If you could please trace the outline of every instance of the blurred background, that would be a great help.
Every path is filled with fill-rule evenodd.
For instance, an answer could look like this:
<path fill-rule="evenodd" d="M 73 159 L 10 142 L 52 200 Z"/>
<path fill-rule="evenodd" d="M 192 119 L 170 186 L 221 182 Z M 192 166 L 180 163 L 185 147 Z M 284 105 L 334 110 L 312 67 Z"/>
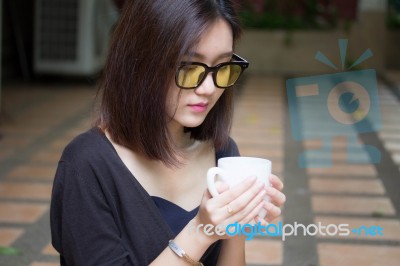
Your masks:
<path fill-rule="evenodd" d="M 242 155 L 264 157 L 272 160 L 274 173 L 284 180 L 287 200 L 282 217 L 274 222 L 312 224 L 348 224 L 353 228 L 379 226 L 383 228 L 383 236 L 368 231 L 344 237 L 317 234 L 293 236 L 284 241 L 275 237 L 258 237 L 246 243 L 248 265 L 278 266 L 348 266 L 399 265 L 400 255 L 400 103 L 400 0 L 235 0 L 245 30 L 236 51 L 250 62 L 250 67 L 237 90 L 235 116 L 232 135 L 238 144 Z M 52 248 L 49 225 L 49 206 L 53 176 L 62 151 L 71 139 L 91 127 L 98 78 L 103 67 L 112 31 L 125 0 L 0 0 L 0 49 L 1 53 L 0 80 L 0 265 L 59 266 L 57 252 Z M 352 126 L 345 133 L 322 127 L 325 118 L 312 115 L 320 112 L 319 106 L 296 107 L 298 111 L 310 115 L 317 137 L 313 139 L 295 140 L 291 121 L 286 84 L 289 79 L 347 72 L 365 69 L 375 69 L 380 114 L 379 121 L 370 121 L 371 125 L 379 122 L 380 127 L 365 133 Z M 298 156 L 308 150 L 321 150 L 320 154 L 308 161 L 325 159 L 331 162 L 330 167 L 301 167 Z M 368 149 L 350 149 L 361 145 L 371 145 L 377 148 L 381 156 L 379 162 L 372 162 Z M 338 43 L 339 39 L 348 39 L 347 51 L 342 57 Z M 357 61 L 369 48 L 374 56 Z M 317 52 L 323 53 L 327 60 L 315 60 Z M 330 147 L 325 149 L 324 139 L 328 135 L 330 139 Z M 359 158 L 357 163 L 350 163 L 348 158 Z"/>

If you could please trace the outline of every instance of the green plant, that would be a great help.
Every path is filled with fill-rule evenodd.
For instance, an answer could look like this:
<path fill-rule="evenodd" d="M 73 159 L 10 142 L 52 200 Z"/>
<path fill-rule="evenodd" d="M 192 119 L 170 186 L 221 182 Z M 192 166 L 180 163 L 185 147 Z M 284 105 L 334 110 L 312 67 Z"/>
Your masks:
<path fill-rule="evenodd" d="M 289 30 L 304 29 L 329 29 L 337 27 L 338 15 L 337 8 L 333 5 L 323 5 L 320 0 L 305 0 L 301 1 L 297 0 L 243 0 L 238 2 L 241 7 L 239 10 L 240 17 L 245 28 L 268 29 L 285 29 Z"/>
<path fill-rule="evenodd" d="M 4 247 L 0 246 L 0 255 L 12 256 L 19 255 L 22 253 L 19 250 L 12 247 Z"/>
<path fill-rule="evenodd" d="M 400 0 L 389 0 L 388 7 L 387 24 L 388 28 L 393 29 L 400 29 Z"/>

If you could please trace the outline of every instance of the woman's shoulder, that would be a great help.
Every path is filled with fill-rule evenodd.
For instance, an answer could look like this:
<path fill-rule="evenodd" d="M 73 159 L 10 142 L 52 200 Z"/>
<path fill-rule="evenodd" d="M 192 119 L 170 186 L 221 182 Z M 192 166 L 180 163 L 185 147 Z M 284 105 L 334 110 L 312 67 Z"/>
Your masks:
<path fill-rule="evenodd" d="M 110 147 L 105 140 L 105 136 L 103 132 L 97 127 L 93 127 L 87 131 L 82 133 L 78 135 L 65 147 L 61 157 L 62 161 L 74 162 L 85 161 L 95 158 L 105 152 L 109 152 L 111 151 Z"/>
<path fill-rule="evenodd" d="M 236 156 L 240 156 L 239 148 L 238 147 L 236 143 L 232 137 L 229 137 L 226 143 L 221 149 L 217 150 L 217 158 L 227 157 Z"/>

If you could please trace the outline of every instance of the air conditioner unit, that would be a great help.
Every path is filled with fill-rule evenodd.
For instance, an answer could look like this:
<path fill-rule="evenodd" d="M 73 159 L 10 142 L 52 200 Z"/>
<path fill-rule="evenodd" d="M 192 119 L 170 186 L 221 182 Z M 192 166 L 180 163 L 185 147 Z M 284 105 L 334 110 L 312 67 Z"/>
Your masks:
<path fill-rule="evenodd" d="M 118 11 L 112 0 L 37 0 L 35 3 L 35 21 L 34 44 L 34 69 L 36 73 L 47 74 L 57 74 L 86 76 L 94 74 L 100 71 L 104 64 L 110 36 L 111 30 L 118 17 Z"/>

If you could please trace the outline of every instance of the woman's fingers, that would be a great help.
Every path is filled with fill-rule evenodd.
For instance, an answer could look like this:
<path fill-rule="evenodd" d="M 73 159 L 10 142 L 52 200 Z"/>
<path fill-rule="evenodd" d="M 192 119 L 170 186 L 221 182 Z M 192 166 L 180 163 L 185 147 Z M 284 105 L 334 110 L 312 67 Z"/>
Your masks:
<path fill-rule="evenodd" d="M 263 196 L 267 195 L 266 194 L 265 188 L 265 184 L 261 182 L 256 182 L 254 185 L 247 190 L 232 201 L 229 203 L 229 207 L 233 210 L 234 213 L 242 213 L 240 214 L 246 213 L 246 210 L 250 211 L 249 209 L 249 205 L 253 205 L 250 203 L 255 200 L 258 201 L 257 203 L 262 201 Z"/>
<path fill-rule="evenodd" d="M 234 222 L 240 222 L 243 220 L 249 220 L 249 221 L 255 217 L 260 211 L 263 205 L 264 199 L 266 193 L 265 189 L 261 189 L 255 197 L 239 212 L 232 216 L 231 220 Z M 232 202 L 232 206 L 233 204 L 235 202 Z"/>
<path fill-rule="evenodd" d="M 265 220 L 269 221 L 270 222 L 281 215 L 281 209 L 273 204 L 269 202 L 264 202 L 264 203 L 263 207 L 265 208 L 267 212 L 267 217 L 266 215 Z"/>
<path fill-rule="evenodd" d="M 220 181 L 216 181 L 215 185 L 218 192 L 220 194 L 228 190 L 229 190 L 229 185 L 225 182 Z"/>
<path fill-rule="evenodd" d="M 236 185 L 232 187 L 228 190 L 222 193 L 217 197 L 213 198 L 216 199 L 214 200 L 219 202 L 219 207 L 222 207 L 233 201 L 242 195 L 250 190 L 254 192 L 254 193 L 253 197 L 258 191 L 258 187 L 260 190 L 262 184 L 257 183 L 257 178 L 255 177 L 249 177 L 237 185 Z"/>
<path fill-rule="evenodd" d="M 209 212 L 209 221 L 214 224 L 232 222 L 247 223 L 251 221 L 260 214 L 263 207 L 267 212 L 266 220 L 271 221 L 280 215 L 281 211 L 279 207 L 283 205 L 286 200 L 285 196 L 280 190 L 284 186 L 278 177 L 271 175 L 269 178 L 271 186 L 267 186 L 255 177 L 249 177 L 239 184 L 231 187 L 224 183 L 217 184 L 217 188 L 220 194 L 220 195 L 210 199 L 208 194 L 206 197 L 207 203 L 205 209 L 208 214 Z M 264 199 L 269 199 L 269 203 Z"/>
<path fill-rule="evenodd" d="M 275 204 L 277 207 L 281 206 L 285 203 L 286 199 L 286 197 L 282 192 L 277 189 L 273 187 L 267 187 L 266 190 L 268 197 L 269 195 L 270 201 L 270 202 Z"/>
<path fill-rule="evenodd" d="M 214 224 L 230 222 L 230 221 L 234 222 L 242 220 L 249 212 L 261 202 L 266 194 L 265 188 L 265 184 L 261 182 L 257 182 L 255 177 L 253 178 L 249 178 L 237 185 L 224 192 L 205 203 L 205 209 L 210 215 L 210 221 Z"/>
<path fill-rule="evenodd" d="M 266 219 L 260 218 L 262 217 L 257 217 L 256 220 L 257 223 L 259 223 L 263 226 L 267 226 L 269 224 Z"/>
<path fill-rule="evenodd" d="M 240 224 L 246 224 L 251 223 L 254 219 L 256 216 L 257 218 L 260 212 L 264 207 L 265 202 L 263 201 L 262 201 L 258 203 L 255 208 L 252 209 L 244 218 L 239 221 Z"/>
<path fill-rule="evenodd" d="M 284 186 L 282 181 L 275 175 L 271 174 L 269 177 L 269 179 L 271 186 L 275 188 L 280 191 L 282 191 Z"/>
<path fill-rule="evenodd" d="M 228 219 L 234 214 L 242 209 L 245 205 L 249 203 L 251 199 L 255 197 L 262 188 L 262 186 L 256 182 L 256 177 L 250 177 L 245 180 L 239 184 L 223 192 L 215 197 L 211 198 L 209 191 L 207 189 L 206 195 L 203 197 L 204 201 L 202 204 L 204 207 L 201 212 L 201 216 L 210 223 L 215 225 L 220 223 L 224 223 Z M 218 189 L 224 190 L 224 188 L 220 186 Z M 240 197 L 241 201 L 234 201 Z M 203 214 L 204 212 L 205 216 Z"/>

